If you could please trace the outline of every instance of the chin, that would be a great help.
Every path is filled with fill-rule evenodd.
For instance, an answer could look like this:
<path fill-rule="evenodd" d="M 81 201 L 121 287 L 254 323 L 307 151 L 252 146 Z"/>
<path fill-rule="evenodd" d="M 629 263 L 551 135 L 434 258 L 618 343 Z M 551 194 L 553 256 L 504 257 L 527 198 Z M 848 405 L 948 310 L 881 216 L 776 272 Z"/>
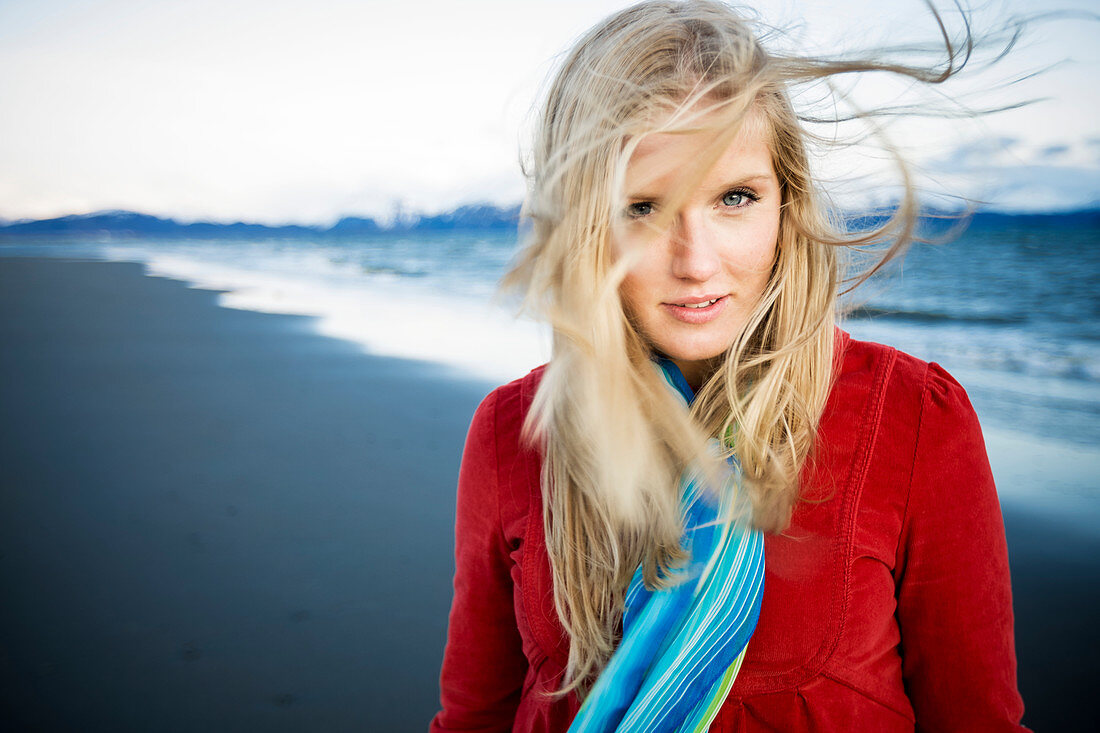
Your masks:
<path fill-rule="evenodd" d="M 677 348 L 661 351 L 665 354 L 676 361 L 697 362 L 709 361 L 724 356 L 732 344 L 732 338 L 730 341 L 720 340 L 707 344 L 693 344 L 686 348 L 682 345 Z"/>
<path fill-rule="evenodd" d="M 658 349 L 660 353 L 674 361 L 679 365 L 692 364 L 700 365 L 722 359 L 725 355 L 726 349 L 716 350 L 687 351 L 679 350 L 675 350 L 669 351 Z"/>

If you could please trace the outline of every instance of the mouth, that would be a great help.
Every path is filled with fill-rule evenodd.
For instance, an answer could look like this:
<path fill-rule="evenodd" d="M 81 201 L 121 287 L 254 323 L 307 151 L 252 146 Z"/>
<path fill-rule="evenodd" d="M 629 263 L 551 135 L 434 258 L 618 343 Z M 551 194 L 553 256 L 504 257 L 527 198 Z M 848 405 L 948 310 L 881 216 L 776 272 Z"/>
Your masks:
<path fill-rule="evenodd" d="M 718 302 L 721 298 L 715 298 L 699 302 L 675 303 L 669 304 L 677 307 L 699 309 L 708 307 Z"/>
<path fill-rule="evenodd" d="M 687 298 L 674 302 L 666 302 L 661 305 L 669 315 L 678 320 L 685 323 L 697 325 L 705 324 L 718 317 L 723 310 L 728 300 L 729 295 L 709 296 Z"/>
<path fill-rule="evenodd" d="M 705 294 L 700 296 L 692 296 L 686 297 L 673 301 L 665 301 L 663 305 L 674 307 L 682 308 L 703 309 L 714 305 L 714 304 L 727 298 L 727 295 L 709 294 Z"/>

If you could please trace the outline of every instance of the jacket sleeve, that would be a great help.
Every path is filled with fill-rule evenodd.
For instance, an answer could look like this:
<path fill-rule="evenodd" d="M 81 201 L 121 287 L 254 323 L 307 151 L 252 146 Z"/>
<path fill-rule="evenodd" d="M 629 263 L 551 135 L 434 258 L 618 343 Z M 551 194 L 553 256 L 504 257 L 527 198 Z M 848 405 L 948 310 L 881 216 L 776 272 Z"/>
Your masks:
<path fill-rule="evenodd" d="M 1011 589 L 1004 526 L 980 426 L 963 388 L 937 365 L 931 364 L 925 382 L 906 511 L 898 553 L 898 608 L 905 688 L 914 706 L 918 731 L 1019 731 L 1024 705 L 1017 690 Z"/>
<path fill-rule="evenodd" d="M 467 436 L 458 483 L 455 534 L 455 561 L 454 592 L 441 676 L 441 710 L 434 718 L 429 729 L 434 733 L 449 731 L 511 731 L 527 666 L 517 626 L 514 607 L 510 549 L 501 529 L 496 426 L 497 393 L 493 392 L 482 403 L 475 414 Z"/>

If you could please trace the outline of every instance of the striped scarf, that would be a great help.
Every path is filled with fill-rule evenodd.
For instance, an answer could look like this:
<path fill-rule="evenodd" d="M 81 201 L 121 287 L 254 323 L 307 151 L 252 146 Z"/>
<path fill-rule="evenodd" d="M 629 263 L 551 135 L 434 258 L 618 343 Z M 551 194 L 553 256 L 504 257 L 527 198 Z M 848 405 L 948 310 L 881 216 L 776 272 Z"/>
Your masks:
<path fill-rule="evenodd" d="M 625 599 L 622 641 L 598 678 L 569 729 L 570 733 L 607 733 L 611 731 L 665 731 L 683 733 L 707 730 L 734 683 L 759 615 L 764 575 L 763 533 L 741 523 L 721 520 L 731 515 L 732 502 L 740 500 L 740 466 L 732 458 L 726 486 L 717 499 L 705 491 L 690 470 L 681 477 L 681 505 L 686 520 L 682 543 L 692 559 L 676 574 L 684 574 L 687 579 L 668 588 L 655 591 L 644 588 L 641 567 L 634 574 Z M 695 397 L 677 367 L 666 358 L 657 362 L 668 384 L 688 405 Z"/>

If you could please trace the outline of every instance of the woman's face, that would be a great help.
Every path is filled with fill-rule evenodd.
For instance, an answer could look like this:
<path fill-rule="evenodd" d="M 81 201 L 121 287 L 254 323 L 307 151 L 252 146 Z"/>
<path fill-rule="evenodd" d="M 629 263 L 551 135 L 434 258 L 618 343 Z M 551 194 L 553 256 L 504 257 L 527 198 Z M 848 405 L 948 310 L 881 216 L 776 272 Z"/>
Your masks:
<path fill-rule="evenodd" d="M 642 139 L 629 161 L 625 176 L 626 207 L 611 239 L 617 255 L 639 247 L 638 259 L 621 284 L 620 293 L 625 310 L 653 349 L 672 359 L 695 389 L 707 378 L 707 361 L 725 352 L 746 324 L 748 316 L 767 284 L 776 255 L 781 194 L 771 155 L 765 124 L 758 117 L 747 118 L 739 133 L 673 215 L 668 226 L 660 229 L 652 225 L 681 184 L 684 169 L 702 156 L 714 137 L 712 132 L 668 133 L 652 134 Z"/>

